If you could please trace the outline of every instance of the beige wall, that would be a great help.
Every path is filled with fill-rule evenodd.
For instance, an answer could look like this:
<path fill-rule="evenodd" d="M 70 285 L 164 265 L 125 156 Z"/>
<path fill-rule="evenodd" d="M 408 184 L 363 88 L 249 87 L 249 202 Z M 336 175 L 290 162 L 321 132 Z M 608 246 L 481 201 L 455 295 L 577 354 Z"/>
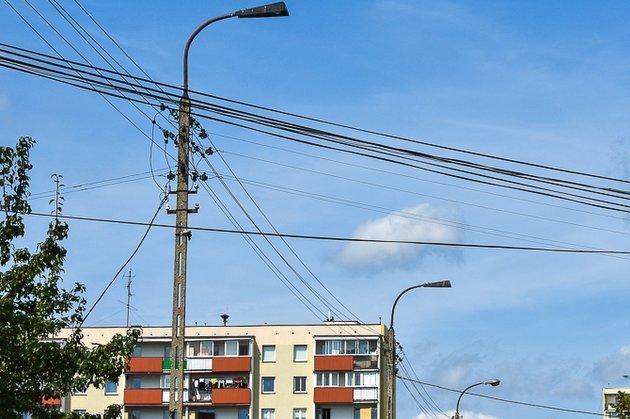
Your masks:
<path fill-rule="evenodd" d="M 251 384 L 253 396 L 253 407 L 249 419 L 259 419 L 263 408 L 274 408 L 276 419 L 293 419 L 293 408 L 307 408 L 307 419 L 315 419 L 315 411 L 313 399 L 314 373 L 315 337 L 344 338 L 367 336 L 375 337 L 382 336 L 384 332 L 384 326 L 380 324 L 362 325 L 337 322 L 312 325 L 260 325 L 238 326 L 190 326 L 186 328 L 186 337 L 190 339 L 199 338 L 229 338 L 254 337 L 253 355 L 254 373 Z M 118 396 L 105 396 L 103 389 L 88 389 L 88 396 L 72 396 L 71 409 L 86 409 L 91 413 L 100 413 L 111 403 L 123 404 L 124 377 L 120 379 Z M 84 328 L 85 340 L 91 344 L 108 342 L 115 333 L 125 334 L 127 328 L 114 327 Z M 145 327 L 143 331 L 143 341 L 148 342 L 159 340 L 169 341 L 171 327 Z M 265 376 L 276 377 L 276 388 L 274 394 L 261 394 L 261 378 Z M 293 392 L 293 376 L 307 376 L 307 393 L 297 394 Z M 262 362 L 262 345 L 276 345 L 276 362 Z M 293 362 L 294 345 L 307 345 L 307 362 Z M 60 337 L 66 337 L 69 331 L 62 331 Z"/>

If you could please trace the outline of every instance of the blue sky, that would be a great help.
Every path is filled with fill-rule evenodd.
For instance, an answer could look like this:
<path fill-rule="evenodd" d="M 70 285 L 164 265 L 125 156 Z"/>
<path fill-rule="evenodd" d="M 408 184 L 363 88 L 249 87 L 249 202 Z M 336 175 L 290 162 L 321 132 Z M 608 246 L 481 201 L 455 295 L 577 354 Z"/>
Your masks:
<path fill-rule="evenodd" d="M 629 178 L 630 32 L 627 23 L 630 6 L 626 2 L 548 1 L 512 2 L 324 1 L 287 3 L 292 17 L 282 19 L 232 20 L 214 24 L 199 36 L 191 49 L 190 86 L 197 90 L 306 115 L 465 149 L 625 179 Z M 498 377 L 502 386 L 479 391 L 519 401 L 597 412 L 601 409 L 601 387 L 628 385 L 621 376 L 630 373 L 630 342 L 627 335 L 628 258 L 484 250 L 390 247 L 290 240 L 290 245 L 322 283 L 365 322 L 387 321 L 394 296 L 409 285 L 448 278 L 453 282 L 453 289 L 422 289 L 404 296 L 397 308 L 396 331 L 407 358 L 422 381 L 460 389 L 473 382 Z M 569 247 L 628 249 L 629 222 L 623 215 L 457 180 L 325 151 L 203 120 L 217 148 L 241 180 L 261 182 L 274 187 L 245 186 L 279 231 L 293 233 Z M 97 95 L 4 69 L 0 71 L 0 122 L 5 146 L 26 134 L 39 141 L 33 152 L 33 193 L 52 189 L 51 173 L 62 173 L 68 186 L 149 171 L 150 142 Z M 319 322 L 278 280 L 239 236 L 194 232 L 189 255 L 188 322 L 218 324 L 222 312 L 231 314 L 231 324 Z M 181 53 L 187 37 L 205 18 L 257 4 L 253 2 L 106 2 L 81 2 L 153 79 L 177 85 L 181 84 Z M 143 228 L 72 221 L 66 270 L 68 280 L 85 282 L 92 302 L 138 243 Z M 154 325 L 170 324 L 173 240 L 171 230 L 154 229 L 131 265 L 134 273 L 132 321 Z M 150 178 L 108 187 L 66 194 L 65 214 L 148 221 L 156 210 L 160 192 Z M 468 397 L 462 403 L 467 419 L 521 418 L 560 419 L 576 415 Z M 48 48 L 4 2 L 0 19 L 2 42 L 49 53 Z M 124 324 L 125 281 L 120 277 L 87 322 L 92 325 Z M 201 205 L 200 213 L 191 217 L 191 226 L 231 228 L 207 193 L 190 198 Z M 104 65 L 46 2 L 33 5 L 96 65 Z M 135 75 L 139 72 L 70 0 L 61 3 Z M 67 58 L 80 60 L 21 0 L 10 0 Z M 398 415 L 403 418 L 429 418 L 399 384 Z M 237 183 L 224 179 L 264 230 L 271 230 Z M 425 388 L 443 411 L 453 410 L 457 394 Z M 114 102 L 150 137 L 151 122 L 126 103 Z M 214 178 L 208 183 L 247 228 L 252 228 Z M 294 190 L 352 201 L 353 207 L 297 195 Z M 281 242 L 273 241 L 305 277 L 312 278 Z M 33 199 L 34 211 L 49 212 L 48 198 Z M 28 223 L 34 237 L 43 230 L 44 221 L 32 218 Z M 165 158 L 153 149 L 153 167 L 165 168 Z M 216 154 L 211 160 L 223 175 L 228 171 Z M 172 223 L 173 219 L 162 211 L 157 222 Z M 603 186 L 621 186 L 603 181 L 592 181 Z"/>

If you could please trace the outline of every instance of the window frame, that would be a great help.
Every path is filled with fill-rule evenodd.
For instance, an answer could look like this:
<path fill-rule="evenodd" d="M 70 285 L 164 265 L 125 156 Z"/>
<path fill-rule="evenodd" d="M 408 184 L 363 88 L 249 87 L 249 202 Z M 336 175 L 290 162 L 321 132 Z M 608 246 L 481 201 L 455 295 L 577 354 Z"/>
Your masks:
<path fill-rule="evenodd" d="M 275 408 L 262 408 L 261 411 L 261 419 L 275 419 Z M 265 416 L 265 413 L 269 414 L 267 415 L 269 416 Z"/>
<path fill-rule="evenodd" d="M 308 392 L 308 385 L 307 376 L 294 376 L 293 379 L 293 393 L 296 394 L 304 394 Z M 297 383 L 303 384 L 303 387 L 302 385 L 298 386 Z M 300 387 L 299 389 L 296 387 Z"/>
<path fill-rule="evenodd" d="M 261 361 L 267 363 L 272 363 L 276 362 L 276 345 L 262 345 L 261 352 Z M 271 348 L 273 349 L 272 354 L 272 358 L 274 359 L 267 359 L 265 356 L 265 349 L 267 348 Z"/>
<path fill-rule="evenodd" d="M 294 408 L 293 411 L 293 419 L 307 419 L 307 415 L 308 409 L 306 408 Z M 300 415 L 296 415 L 299 411 Z"/>
<path fill-rule="evenodd" d="M 304 344 L 295 344 L 293 350 L 293 362 L 297 363 L 301 363 L 308 362 L 308 345 Z M 298 352 L 297 351 L 298 348 L 304 348 L 304 359 L 298 359 L 297 356 Z"/>
<path fill-rule="evenodd" d="M 119 393 L 119 385 L 118 381 L 106 380 L 104 386 L 104 394 L 107 395 L 118 395 Z M 108 384 L 111 384 L 115 385 L 115 391 L 108 391 Z"/>
<path fill-rule="evenodd" d="M 265 376 L 261 377 L 261 393 L 264 394 L 275 394 L 276 392 L 276 377 L 274 376 Z M 271 391 L 267 390 L 265 390 L 265 382 L 269 380 L 273 384 L 273 388 Z"/>

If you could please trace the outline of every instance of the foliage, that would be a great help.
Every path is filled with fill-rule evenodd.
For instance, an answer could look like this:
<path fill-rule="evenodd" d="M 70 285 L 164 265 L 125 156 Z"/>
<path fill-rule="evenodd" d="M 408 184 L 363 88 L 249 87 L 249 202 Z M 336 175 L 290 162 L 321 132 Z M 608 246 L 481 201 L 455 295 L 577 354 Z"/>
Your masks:
<path fill-rule="evenodd" d="M 619 419 L 630 419 L 630 395 L 620 391 L 619 390 L 616 403 L 612 405 Z"/>
<path fill-rule="evenodd" d="M 74 389 L 83 389 L 91 385 L 99 387 L 107 380 L 117 381 L 139 337 L 139 331 L 129 331 L 126 336 L 117 334 L 106 344 L 89 348 L 82 342 L 83 335 L 81 329 L 86 302 L 83 296 L 85 285 L 76 283 L 68 289 L 62 288 L 63 265 L 67 250 L 60 243 L 68 237 L 68 226 L 56 217 L 49 223 L 45 238 L 33 249 L 18 246 L 26 242 L 26 228 L 23 217 L 31 212 L 27 199 L 29 195 L 29 172 L 32 168 L 28 157 L 34 142 L 30 137 L 22 137 L 14 148 L 0 146 L 0 187 L 2 191 L 0 227 L 0 354 L 0 410 L 5 418 L 21 417 L 21 413 L 27 413 L 36 418 L 61 418 L 72 417 L 42 403 L 43 398 L 53 399 L 69 393 Z M 110 418 L 120 416 L 120 407 L 113 406 L 108 413 Z M 57 199 L 55 213 L 59 216 L 62 201 Z M 64 327 L 68 330 L 63 339 L 58 337 Z"/>

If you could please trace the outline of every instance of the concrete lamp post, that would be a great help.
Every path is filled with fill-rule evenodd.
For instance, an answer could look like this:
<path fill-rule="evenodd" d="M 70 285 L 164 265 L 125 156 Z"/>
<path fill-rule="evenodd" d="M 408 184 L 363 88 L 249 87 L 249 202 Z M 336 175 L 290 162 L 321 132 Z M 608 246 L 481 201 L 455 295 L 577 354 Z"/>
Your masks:
<path fill-rule="evenodd" d="M 393 330 L 395 309 L 398 302 L 405 293 L 417 288 L 451 288 L 451 283 L 449 280 L 430 282 L 412 286 L 399 293 L 392 306 L 390 318 L 390 325 L 387 337 L 387 346 L 389 362 L 389 368 L 387 368 L 387 396 L 387 419 L 395 419 L 396 415 L 396 410 L 395 406 L 396 402 L 395 395 L 396 369 L 396 350 L 394 328 Z"/>
<path fill-rule="evenodd" d="M 183 57 L 183 77 L 182 94 L 179 105 L 179 118 L 177 190 L 169 193 L 176 194 L 177 200 L 177 208 L 173 210 L 168 208 L 167 213 L 176 215 L 175 250 L 173 293 L 172 331 L 169 405 L 170 419 L 183 419 L 188 415 L 184 410 L 184 374 L 185 340 L 187 244 L 191 234 L 188 228 L 188 214 L 198 212 L 198 206 L 193 209 L 188 209 L 188 195 L 197 192 L 189 190 L 190 120 L 190 104 L 188 85 L 188 58 L 190 46 L 197 35 L 212 23 L 229 18 L 260 18 L 284 16 L 288 16 L 288 11 L 283 1 L 271 4 L 240 10 L 227 14 L 218 16 L 208 20 L 199 26 L 189 38 L 185 46 Z"/>
<path fill-rule="evenodd" d="M 459 411 L 459 407 L 462 396 L 470 389 L 476 386 L 485 385 L 490 385 L 494 387 L 499 385 L 501 380 L 497 379 L 492 379 L 486 381 L 473 384 L 464 389 L 461 393 L 457 401 L 455 414 L 452 419 L 460 419 Z"/>

